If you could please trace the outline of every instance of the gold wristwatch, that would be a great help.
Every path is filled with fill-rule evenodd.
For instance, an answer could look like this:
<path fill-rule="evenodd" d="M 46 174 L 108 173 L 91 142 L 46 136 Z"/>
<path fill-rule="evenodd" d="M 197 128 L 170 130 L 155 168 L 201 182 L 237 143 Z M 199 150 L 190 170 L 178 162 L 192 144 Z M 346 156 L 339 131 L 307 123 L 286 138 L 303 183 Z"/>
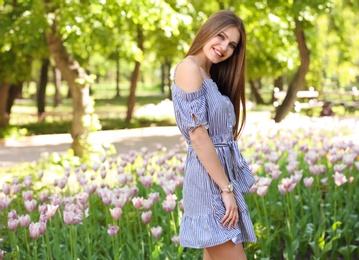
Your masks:
<path fill-rule="evenodd" d="M 233 192 L 233 184 L 230 182 L 227 188 L 221 189 L 222 192 L 226 192 L 230 193 Z"/>

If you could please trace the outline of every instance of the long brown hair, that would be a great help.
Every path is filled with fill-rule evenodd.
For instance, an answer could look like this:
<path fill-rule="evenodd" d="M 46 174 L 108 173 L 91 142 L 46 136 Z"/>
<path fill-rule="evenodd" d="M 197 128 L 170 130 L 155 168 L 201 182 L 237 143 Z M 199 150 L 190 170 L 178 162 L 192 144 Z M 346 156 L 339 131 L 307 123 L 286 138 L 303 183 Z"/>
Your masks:
<path fill-rule="evenodd" d="M 222 10 L 212 15 L 202 26 L 196 35 L 192 44 L 186 56 L 197 54 L 209 40 L 216 36 L 220 32 L 231 27 L 235 27 L 239 30 L 240 36 L 240 40 L 231 57 L 224 61 L 211 66 L 210 73 L 212 78 L 217 85 L 221 93 L 229 97 L 234 106 L 236 117 L 236 122 L 233 128 L 233 133 L 235 140 L 237 140 L 244 126 L 246 118 L 245 86 L 246 33 L 243 22 L 234 12 L 227 10 Z M 239 120 L 241 119 L 240 128 L 239 125 Z"/>

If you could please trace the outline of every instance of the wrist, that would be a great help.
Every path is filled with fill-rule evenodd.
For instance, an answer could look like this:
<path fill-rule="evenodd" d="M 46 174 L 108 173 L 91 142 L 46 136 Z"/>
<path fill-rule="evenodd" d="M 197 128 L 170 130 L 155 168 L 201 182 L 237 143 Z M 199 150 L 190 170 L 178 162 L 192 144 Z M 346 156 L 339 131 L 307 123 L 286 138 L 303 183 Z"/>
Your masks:
<path fill-rule="evenodd" d="M 228 185 L 229 186 L 222 188 L 221 189 L 222 192 L 231 193 L 233 192 L 233 185 L 230 181 Z"/>

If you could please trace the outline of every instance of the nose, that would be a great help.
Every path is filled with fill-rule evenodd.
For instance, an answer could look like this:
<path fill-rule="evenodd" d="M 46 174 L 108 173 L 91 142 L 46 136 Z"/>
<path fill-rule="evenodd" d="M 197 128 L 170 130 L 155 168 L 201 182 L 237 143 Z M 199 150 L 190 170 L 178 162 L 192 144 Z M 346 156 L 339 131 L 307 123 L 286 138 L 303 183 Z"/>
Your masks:
<path fill-rule="evenodd" d="M 227 51 L 229 43 L 228 41 L 222 41 L 221 46 L 221 47 L 223 51 Z"/>

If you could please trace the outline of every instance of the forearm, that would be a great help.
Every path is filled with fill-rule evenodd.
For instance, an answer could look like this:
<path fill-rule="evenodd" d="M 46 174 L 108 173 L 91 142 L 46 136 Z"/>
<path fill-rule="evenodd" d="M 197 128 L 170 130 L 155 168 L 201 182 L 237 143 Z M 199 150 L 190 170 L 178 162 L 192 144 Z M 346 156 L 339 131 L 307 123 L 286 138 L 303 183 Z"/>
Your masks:
<path fill-rule="evenodd" d="M 192 145 L 195 152 L 200 161 L 210 176 L 214 181 L 220 188 L 227 188 L 229 181 L 225 173 L 222 165 L 219 159 L 213 143 L 207 132 L 207 130 L 203 127 L 197 127 L 190 135 Z"/>

